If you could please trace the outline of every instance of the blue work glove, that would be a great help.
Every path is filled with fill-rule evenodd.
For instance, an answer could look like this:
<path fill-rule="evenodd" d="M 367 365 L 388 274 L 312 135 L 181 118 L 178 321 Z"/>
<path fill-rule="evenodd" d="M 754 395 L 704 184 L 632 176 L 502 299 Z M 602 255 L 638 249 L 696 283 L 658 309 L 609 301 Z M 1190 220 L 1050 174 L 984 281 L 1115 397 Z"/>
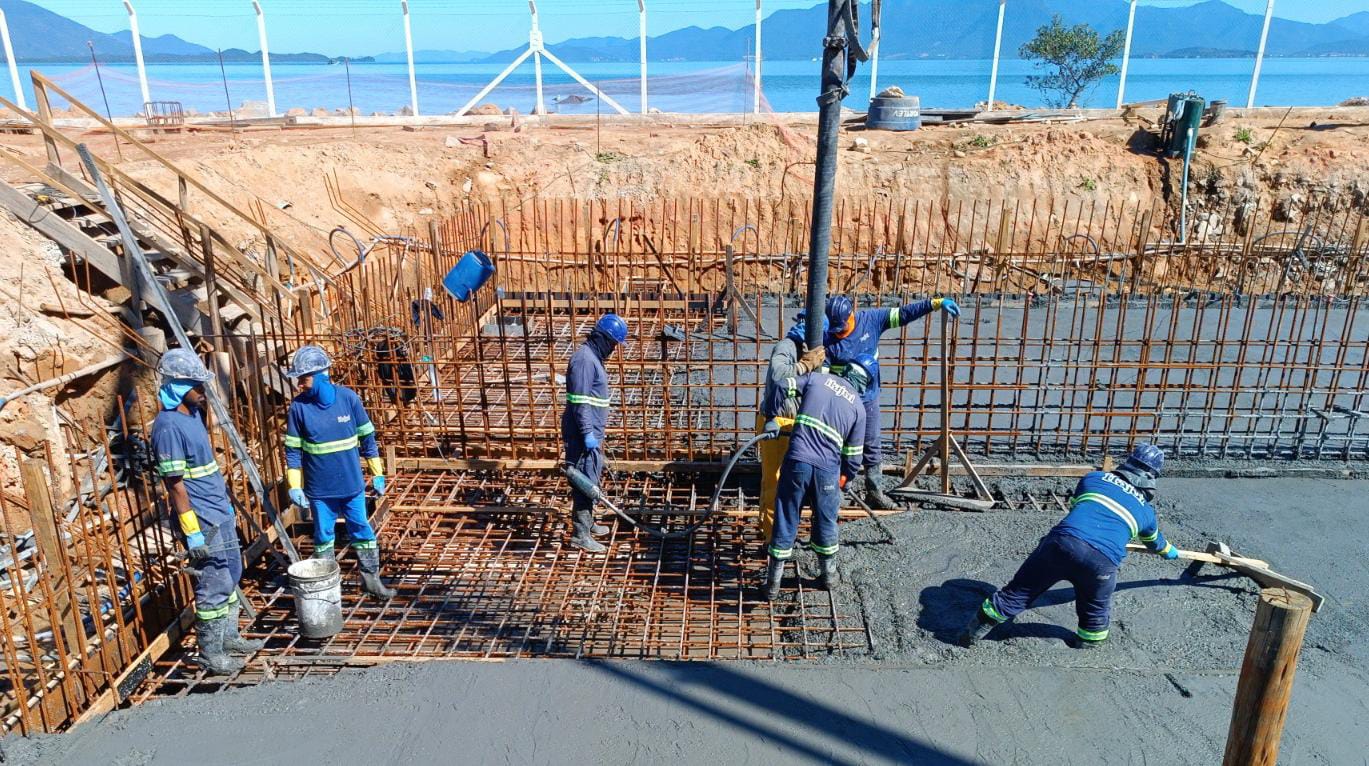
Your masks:
<path fill-rule="evenodd" d="M 593 433 L 587 433 L 584 437 L 584 446 L 586 450 L 592 451 L 598 449 L 601 444 L 599 437 Z"/>
<path fill-rule="evenodd" d="M 186 543 L 188 550 L 187 556 L 190 563 L 197 565 L 209 559 L 211 554 L 207 546 L 205 536 L 200 532 L 196 532 L 186 536 Z"/>
<path fill-rule="evenodd" d="M 764 424 L 763 431 L 767 439 L 772 439 L 780 437 L 781 430 L 779 424 L 773 419 L 768 421 Z"/>
<path fill-rule="evenodd" d="M 938 298 L 933 300 L 934 308 L 938 308 L 946 313 L 953 318 L 958 318 L 960 314 L 960 308 L 957 302 L 952 298 Z"/>
<path fill-rule="evenodd" d="M 291 503 L 303 510 L 309 510 L 310 504 L 302 489 L 298 488 L 294 488 L 288 490 L 288 496 Z"/>
<path fill-rule="evenodd" d="M 1179 550 L 1172 545 L 1168 545 L 1160 555 L 1167 560 L 1175 560 L 1179 558 Z"/>
<path fill-rule="evenodd" d="M 372 478 L 372 486 L 377 495 L 383 496 L 385 494 L 386 486 L 386 481 L 384 475 L 377 475 Z"/>

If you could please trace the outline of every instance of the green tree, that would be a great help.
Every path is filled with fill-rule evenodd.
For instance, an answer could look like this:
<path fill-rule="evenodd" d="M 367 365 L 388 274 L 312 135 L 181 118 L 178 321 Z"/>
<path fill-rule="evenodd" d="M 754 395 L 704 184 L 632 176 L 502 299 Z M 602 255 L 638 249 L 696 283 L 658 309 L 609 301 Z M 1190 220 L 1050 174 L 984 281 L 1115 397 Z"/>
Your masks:
<path fill-rule="evenodd" d="M 1117 73 L 1119 69 L 1112 61 L 1120 56 L 1124 41 L 1123 31 L 1116 30 L 1103 39 L 1088 23 L 1067 27 L 1059 15 L 1055 15 L 1049 25 L 1040 27 L 1034 38 L 1020 48 L 1020 55 L 1025 59 L 1034 61 L 1037 67 L 1046 70 L 1045 74 L 1028 76 L 1027 82 L 1029 86 L 1042 92 L 1049 106 L 1075 108 L 1080 97 L 1105 77 Z"/>

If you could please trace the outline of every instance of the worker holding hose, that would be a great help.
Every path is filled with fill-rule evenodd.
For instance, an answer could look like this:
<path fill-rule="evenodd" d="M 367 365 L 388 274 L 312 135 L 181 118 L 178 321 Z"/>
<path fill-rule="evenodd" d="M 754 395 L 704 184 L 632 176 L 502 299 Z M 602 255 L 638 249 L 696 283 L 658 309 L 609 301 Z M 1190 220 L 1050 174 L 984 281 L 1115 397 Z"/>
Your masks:
<path fill-rule="evenodd" d="M 236 589 L 243 569 L 234 511 L 203 420 L 206 401 L 204 386 L 213 376 L 192 350 L 177 348 L 164 353 L 158 367 L 161 383 L 157 393 L 161 408 L 152 426 L 151 441 L 158 470 L 187 547 L 189 564 L 196 573 L 193 582 L 196 617 L 196 634 L 203 667 L 212 675 L 225 675 L 243 669 L 243 662 L 229 655 L 249 655 L 261 649 L 263 642 L 241 637 L 238 624 L 241 606 Z"/>
<path fill-rule="evenodd" d="M 1108 638 L 1111 605 L 1119 569 L 1130 541 L 1137 540 L 1168 560 L 1178 559 L 1179 553 L 1159 531 L 1156 511 L 1151 504 L 1164 459 L 1162 450 L 1145 442 L 1136 446 L 1120 467 L 1111 472 L 1096 471 L 1086 474 L 1077 485 L 1069 513 L 1040 542 L 1006 586 L 987 597 L 958 640 L 967 648 L 984 637 L 995 627 L 1022 612 L 1058 581 L 1067 580 L 1074 586 L 1078 624 L 1076 646 L 1081 648 L 1098 647 Z"/>
<path fill-rule="evenodd" d="M 960 316 L 959 305 L 951 298 L 938 298 L 916 301 L 898 308 L 856 310 L 850 297 L 834 296 L 827 300 L 825 311 L 830 328 L 823 339 L 832 373 L 840 374 L 848 360 L 864 353 L 878 360 L 879 343 L 883 332 L 904 327 L 936 310 L 944 311 L 952 318 Z M 865 425 L 863 466 L 865 471 L 864 488 L 866 502 L 874 509 L 895 509 L 894 501 L 885 494 L 880 484 L 882 474 L 881 421 L 879 399 L 880 374 L 877 366 L 872 372 L 872 382 L 861 397 L 865 412 Z"/>
<path fill-rule="evenodd" d="M 365 593 L 383 601 L 396 595 L 380 578 L 380 557 L 376 535 L 368 519 L 362 459 L 372 474 L 371 485 L 377 495 L 383 495 L 386 488 L 384 464 L 379 454 L 374 427 L 357 393 L 330 380 L 331 359 L 321 347 L 305 344 L 294 353 L 287 376 L 295 380 L 299 389 L 287 412 L 284 444 L 290 501 L 303 511 L 312 511 L 314 519 L 314 558 L 335 558 L 335 528 L 338 517 L 343 517 L 357 559 Z"/>
<path fill-rule="evenodd" d="M 770 353 L 760 410 L 757 417 L 757 432 L 762 433 L 768 423 L 773 422 L 778 426 L 779 434 L 774 438 L 763 441 L 758 445 L 761 461 L 761 480 L 759 506 L 759 522 L 762 539 L 769 541 L 774 522 L 776 490 L 783 461 L 789 446 L 789 437 L 800 402 L 795 385 L 797 378 L 822 367 L 825 363 L 825 349 L 821 346 L 805 351 L 805 328 L 806 312 L 799 311 L 792 326 L 784 337 L 775 344 Z"/>
<path fill-rule="evenodd" d="M 860 354 L 845 364 L 842 377 L 822 372 L 810 373 L 797 379 L 793 385 L 801 399 L 778 484 L 775 524 L 769 545 L 766 597 L 770 601 L 778 597 L 785 564 L 792 556 L 803 506 L 810 503 L 813 509 L 809 547 L 817 554 L 823 586 L 830 589 L 837 581 L 836 555 L 839 549 L 837 522 L 842 490 L 849 478 L 858 472 L 865 429 L 865 412 L 859 397 L 872 384 L 876 363 L 872 355 Z M 773 420 L 766 424 L 766 432 L 778 435 L 781 427 Z"/>
<path fill-rule="evenodd" d="M 608 313 L 597 319 L 584 342 L 571 354 L 566 374 L 566 406 L 562 414 L 561 429 L 567 463 L 575 468 L 596 485 L 600 482 L 604 466 L 603 446 L 611 403 L 611 392 L 605 363 L 618 346 L 626 342 L 628 335 L 628 325 L 618 314 Z M 572 529 L 571 546 L 590 553 L 601 553 L 608 549 L 593 536 L 606 534 L 610 529 L 593 521 L 593 499 L 572 486 Z"/>

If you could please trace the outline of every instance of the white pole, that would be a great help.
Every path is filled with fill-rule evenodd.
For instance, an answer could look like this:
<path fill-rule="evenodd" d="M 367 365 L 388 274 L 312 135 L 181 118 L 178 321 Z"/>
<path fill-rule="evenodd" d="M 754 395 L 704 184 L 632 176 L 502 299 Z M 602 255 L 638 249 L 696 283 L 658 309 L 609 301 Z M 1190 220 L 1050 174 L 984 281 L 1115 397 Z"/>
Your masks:
<path fill-rule="evenodd" d="M 412 117 L 416 119 L 419 115 L 418 97 L 416 83 L 414 57 L 408 0 L 401 0 L 402 13 L 408 68 L 409 85 L 411 93 L 411 107 Z"/>
<path fill-rule="evenodd" d="M 1005 16 L 1006 0 L 999 0 L 999 8 L 993 57 L 991 69 L 991 75 L 987 105 L 987 110 L 992 111 L 994 107 L 1002 38 L 1004 20 Z"/>
<path fill-rule="evenodd" d="M 546 110 L 544 105 L 541 56 L 543 51 L 543 39 L 539 28 L 537 7 L 534 0 L 528 0 L 531 16 L 531 24 L 529 36 L 529 49 L 533 52 L 534 64 L 536 97 L 535 114 L 546 115 Z"/>
<path fill-rule="evenodd" d="M 151 100 L 145 68 L 137 15 L 130 0 L 123 0 L 123 4 L 128 14 L 137 70 L 138 74 L 144 111 L 149 111 L 150 107 L 146 106 Z"/>
<path fill-rule="evenodd" d="M 872 33 L 871 45 L 869 49 L 871 64 L 870 73 L 871 77 L 870 82 L 870 99 L 872 100 L 877 95 L 878 61 L 878 50 L 880 39 L 879 27 L 876 27 Z"/>
<path fill-rule="evenodd" d="M 1124 103 L 1125 89 L 1128 71 L 1137 0 L 1130 0 L 1129 14 L 1125 37 L 1124 47 L 1116 106 L 1117 109 L 1121 109 Z"/>
<path fill-rule="evenodd" d="M 1254 107 L 1258 82 L 1260 76 L 1262 61 L 1266 47 L 1266 43 L 1275 4 L 1275 0 L 1268 0 L 1258 49 L 1246 106 L 1250 109 Z"/>
<path fill-rule="evenodd" d="M 270 66 L 267 34 L 263 10 L 259 0 L 251 0 L 256 14 L 264 75 L 268 113 L 271 118 L 277 116 Z"/>
<path fill-rule="evenodd" d="M 510 74 L 534 53 L 530 48 L 525 50 L 498 75 L 460 109 L 453 115 L 458 117 L 463 116 Z"/>
<path fill-rule="evenodd" d="M 759 115 L 762 91 L 761 78 L 762 48 L 762 0 L 755 0 L 755 41 L 754 64 L 753 97 L 753 112 Z"/>
<path fill-rule="evenodd" d="M 28 109 L 24 92 L 21 86 L 18 68 L 11 40 L 5 12 L 0 8 L 0 39 L 3 43 L 3 48 L 6 56 L 15 97 L 15 103 L 22 109 Z"/>
<path fill-rule="evenodd" d="M 570 67 L 549 51 L 543 50 L 542 54 L 553 64 L 560 68 L 587 89 L 593 93 L 600 99 L 621 114 L 630 114 L 627 110 L 609 96 L 605 94 Z"/>
<path fill-rule="evenodd" d="M 639 33 L 640 65 L 640 111 L 643 115 L 648 113 L 647 80 L 647 21 L 645 0 L 636 0 L 639 7 Z"/>

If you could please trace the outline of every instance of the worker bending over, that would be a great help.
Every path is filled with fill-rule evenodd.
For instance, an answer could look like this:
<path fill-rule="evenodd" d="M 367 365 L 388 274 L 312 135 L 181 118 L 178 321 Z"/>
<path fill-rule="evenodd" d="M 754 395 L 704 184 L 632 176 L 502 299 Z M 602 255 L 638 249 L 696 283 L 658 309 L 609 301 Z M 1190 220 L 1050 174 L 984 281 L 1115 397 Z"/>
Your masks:
<path fill-rule="evenodd" d="M 838 579 L 835 557 L 839 549 L 837 521 L 842 489 L 859 468 L 865 427 L 860 395 L 871 384 L 876 363 L 871 355 L 861 354 L 848 362 L 841 377 L 823 372 L 810 373 L 797 379 L 794 385 L 801 400 L 778 483 L 774 529 L 770 540 L 766 598 L 773 601 L 779 594 L 785 561 L 791 559 L 803 505 L 810 504 L 813 510 L 809 545 L 818 557 L 823 586 L 830 589 Z M 781 428 L 773 419 L 766 426 L 767 433 L 778 435 Z"/>
<path fill-rule="evenodd" d="M 1007 585 L 987 598 L 960 637 L 960 644 L 969 647 L 995 627 L 1027 609 L 1033 601 L 1060 580 L 1067 580 L 1074 586 L 1078 619 L 1077 647 L 1098 647 L 1108 636 L 1111 602 L 1128 542 L 1138 540 L 1167 559 L 1178 559 L 1178 552 L 1159 531 L 1156 512 L 1151 503 L 1163 464 L 1163 452 L 1152 444 L 1138 444 L 1121 466 L 1112 472 L 1094 471 L 1085 475 L 1077 485 L 1069 513 L 1040 542 Z"/>
<path fill-rule="evenodd" d="M 211 674 L 224 675 L 243 669 L 243 663 L 229 654 L 249 655 L 261 649 L 263 642 L 245 639 L 239 634 L 238 620 L 242 606 L 236 593 L 242 565 L 234 511 L 203 420 L 206 397 L 203 385 L 213 377 L 193 351 L 177 348 L 164 353 L 157 368 L 162 381 L 157 394 L 162 407 L 152 426 L 151 441 L 157 468 L 187 546 L 189 563 L 196 572 L 193 578 L 197 641 L 204 668 Z"/>
<path fill-rule="evenodd" d="M 880 338 L 884 332 L 906 326 L 935 310 L 942 310 L 952 317 L 959 317 L 959 305 L 952 298 L 937 298 L 913 302 L 900 308 L 855 310 L 852 300 L 846 296 L 834 296 L 828 299 L 825 312 L 830 325 L 824 341 L 832 373 L 840 374 L 846 363 L 860 354 L 867 354 L 877 360 Z M 862 397 L 865 414 L 864 452 L 863 463 L 865 471 L 864 490 L 867 504 L 876 509 L 891 509 L 897 507 L 880 486 L 882 449 L 881 445 L 880 388 L 880 374 L 876 363 L 871 384 Z"/>
<path fill-rule="evenodd" d="M 774 522 L 776 489 L 783 461 L 789 445 L 789 437 L 800 402 L 795 385 L 796 379 L 823 366 L 825 362 L 825 350 L 821 345 L 805 351 L 805 328 L 806 312 L 799 311 L 789 332 L 773 346 L 770 354 L 761 405 L 757 420 L 757 432 L 763 432 L 766 423 L 773 421 L 779 426 L 779 436 L 758 443 L 761 462 L 761 481 L 759 507 L 759 522 L 762 539 L 769 541 Z M 824 315 L 824 332 L 827 328 L 827 321 Z"/>
<path fill-rule="evenodd" d="M 567 403 L 562 416 L 561 425 L 566 461 L 596 484 L 600 481 L 604 467 L 603 445 L 611 403 L 611 393 L 605 362 L 619 345 L 627 341 L 628 324 L 615 313 L 607 313 L 597 321 L 582 344 L 571 354 L 566 374 Z M 604 552 L 607 548 L 592 536 L 607 534 L 609 527 L 594 523 L 592 500 L 572 487 L 572 546 L 591 553 Z"/>
<path fill-rule="evenodd" d="M 296 350 L 287 374 L 300 387 L 287 412 L 285 451 L 290 502 L 314 515 L 314 558 L 335 558 L 335 527 L 338 516 L 344 517 L 351 544 L 358 560 L 364 591 L 377 599 L 388 600 L 396 594 L 380 578 L 380 556 L 375 533 L 367 518 L 365 483 L 361 466 L 363 458 L 372 475 L 371 484 L 377 495 L 383 495 L 386 488 L 384 465 L 379 455 L 375 429 L 357 393 L 330 380 L 331 359 L 319 346 L 307 345 Z"/>

